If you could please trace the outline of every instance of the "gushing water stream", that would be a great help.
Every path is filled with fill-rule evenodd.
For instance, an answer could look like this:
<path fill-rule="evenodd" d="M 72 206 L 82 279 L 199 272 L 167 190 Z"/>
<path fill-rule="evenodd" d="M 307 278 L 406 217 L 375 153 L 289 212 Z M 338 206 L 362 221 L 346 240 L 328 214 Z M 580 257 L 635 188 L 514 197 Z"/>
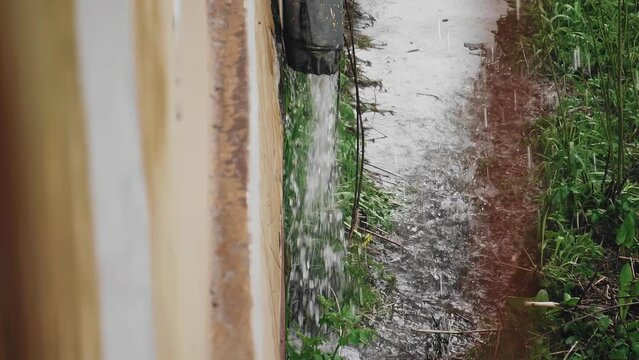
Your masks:
<path fill-rule="evenodd" d="M 304 170 L 304 176 L 291 179 L 290 184 L 295 195 L 291 200 L 292 222 L 287 236 L 291 249 L 290 253 L 289 301 L 293 317 L 303 329 L 317 329 L 321 315 L 318 301 L 320 296 L 340 298 L 340 290 L 346 281 L 343 269 L 343 260 L 345 249 L 345 240 L 343 232 L 342 215 L 337 205 L 335 192 L 338 184 L 338 174 L 336 161 L 337 75 L 327 76 L 308 75 L 312 105 L 312 116 L 309 120 L 310 139 L 308 147 L 303 154 L 297 153 L 293 154 L 295 172 Z"/>

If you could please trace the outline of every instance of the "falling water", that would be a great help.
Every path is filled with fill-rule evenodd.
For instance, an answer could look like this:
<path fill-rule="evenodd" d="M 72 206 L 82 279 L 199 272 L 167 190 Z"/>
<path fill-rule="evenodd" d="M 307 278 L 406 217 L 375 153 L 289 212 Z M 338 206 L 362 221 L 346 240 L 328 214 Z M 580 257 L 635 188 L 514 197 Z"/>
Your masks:
<path fill-rule="evenodd" d="M 483 110 L 484 118 L 484 122 L 485 128 L 488 128 L 488 120 L 487 107 L 484 107 Z"/>
<path fill-rule="evenodd" d="M 304 171 L 304 176 L 295 178 L 291 183 L 295 197 L 291 199 L 292 219 L 287 239 L 292 250 L 290 254 L 289 300 L 293 317 L 304 330 L 317 329 L 321 315 L 318 297 L 339 298 L 341 288 L 345 282 L 343 267 L 343 260 L 345 249 L 342 214 L 337 205 L 335 192 L 338 182 L 338 174 L 336 162 L 336 119 L 337 75 L 327 76 L 309 75 L 309 83 L 312 102 L 312 118 L 308 119 L 310 135 L 308 147 L 304 154 L 294 154 L 296 171 Z"/>
<path fill-rule="evenodd" d="M 581 54 L 580 47 L 578 46 L 574 49 L 573 54 L 573 67 L 575 71 L 579 70 L 581 67 Z"/>

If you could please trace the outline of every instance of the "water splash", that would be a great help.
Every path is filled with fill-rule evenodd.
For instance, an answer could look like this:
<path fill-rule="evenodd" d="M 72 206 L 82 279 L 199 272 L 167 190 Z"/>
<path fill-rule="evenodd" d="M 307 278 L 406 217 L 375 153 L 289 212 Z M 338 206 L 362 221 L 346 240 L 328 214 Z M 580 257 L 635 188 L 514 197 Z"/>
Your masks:
<path fill-rule="evenodd" d="M 343 269 L 343 260 L 346 246 L 343 232 L 342 215 L 338 207 L 335 194 L 338 183 L 338 174 L 336 161 L 337 129 L 337 75 L 327 76 L 308 75 L 308 83 L 312 107 L 310 114 L 306 128 L 310 133 L 307 139 L 295 139 L 294 141 L 308 142 L 307 146 L 298 146 L 292 155 L 293 163 L 289 185 L 294 196 L 289 199 L 292 219 L 287 236 L 289 247 L 290 268 L 288 287 L 292 317 L 304 330 L 317 329 L 321 315 L 319 297 L 340 298 L 341 289 L 346 280 Z"/>

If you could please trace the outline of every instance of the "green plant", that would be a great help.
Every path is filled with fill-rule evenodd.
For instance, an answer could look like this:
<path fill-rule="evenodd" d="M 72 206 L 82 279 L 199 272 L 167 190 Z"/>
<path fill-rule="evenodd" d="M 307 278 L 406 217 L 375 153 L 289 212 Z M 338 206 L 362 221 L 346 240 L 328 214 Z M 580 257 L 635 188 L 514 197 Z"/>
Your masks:
<path fill-rule="evenodd" d="M 297 336 L 301 342 L 299 349 L 290 343 L 287 343 L 287 358 L 291 360 L 338 360 L 343 359 L 339 354 L 339 350 L 346 345 L 357 347 L 366 345 L 374 338 L 375 334 L 373 330 L 362 326 L 359 318 L 352 307 L 348 306 L 340 308 L 338 304 L 333 300 L 322 298 L 320 301 L 322 305 L 324 314 L 320 321 L 321 324 L 331 331 L 328 332 L 335 335 L 335 339 L 331 340 L 330 338 L 322 336 L 308 336 L 298 331 Z M 332 344 L 332 349 L 328 349 Z"/>
<path fill-rule="evenodd" d="M 345 345 L 357 346 L 364 345 L 373 337 L 373 331 L 363 326 L 358 315 L 371 312 L 381 300 L 380 290 L 375 286 L 376 282 L 387 283 L 387 290 L 393 287 L 394 277 L 384 271 L 381 265 L 368 256 L 367 249 L 373 239 L 366 229 L 382 229 L 388 231 L 391 227 L 390 216 L 393 206 L 390 194 L 378 188 L 370 178 L 368 173 L 364 172 L 359 205 L 360 224 L 346 250 L 344 269 L 350 280 L 348 286 L 341 290 L 339 302 L 345 305 L 339 308 L 336 300 L 322 300 L 321 331 L 312 336 L 299 331 L 287 310 L 288 337 L 298 339 L 297 344 L 287 341 L 287 359 L 338 359 L 339 348 Z M 284 160 L 285 232 L 294 239 L 294 235 L 290 231 L 294 216 L 295 199 L 299 196 L 299 188 L 303 188 L 306 180 L 304 155 L 309 149 L 312 107 L 309 85 L 306 75 L 282 69 L 283 99 L 286 115 Z M 344 58 L 341 63 L 340 90 L 338 107 L 339 117 L 337 128 L 337 162 L 339 178 L 336 194 L 338 205 L 342 213 L 346 233 L 351 222 L 357 169 L 355 160 L 357 156 L 355 126 L 356 117 L 352 97 L 353 82 L 347 74 L 347 64 Z M 294 241 L 287 241 L 288 253 L 296 251 Z M 325 346 L 334 341 L 337 347 L 328 351 Z"/>
<path fill-rule="evenodd" d="M 535 0 L 530 7 L 530 19 L 537 31 L 525 44 L 531 71 L 552 81 L 560 101 L 556 111 L 537 121 L 535 134 L 538 153 L 542 160 L 538 172 L 546 186 L 540 214 L 542 282 L 552 300 L 561 301 L 562 307 L 545 312 L 538 330 L 544 336 L 535 340 L 536 345 L 532 357 L 542 359 L 630 359 L 639 357 L 637 297 L 638 289 L 632 266 L 618 260 L 638 258 L 639 254 L 637 238 L 637 214 L 639 210 L 639 178 L 636 170 L 639 157 L 639 75 L 635 68 L 639 55 L 639 1 L 625 0 Z"/>

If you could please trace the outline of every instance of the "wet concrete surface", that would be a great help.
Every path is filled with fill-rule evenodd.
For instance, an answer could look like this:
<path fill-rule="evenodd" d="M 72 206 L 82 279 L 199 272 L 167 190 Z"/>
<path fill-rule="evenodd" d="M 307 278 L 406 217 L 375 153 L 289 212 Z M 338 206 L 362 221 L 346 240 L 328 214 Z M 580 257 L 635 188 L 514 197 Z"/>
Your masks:
<path fill-rule="evenodd" d="M 364 100 L 377 103 L 380 109 L 392 111 L 386 114 L 366 113 L 368 167 L 384 185 L 395 193 L 402 206 L 395 214 L 396 229 L 392 238 L 404 246 L 377 243 L 377 260 L 397 276 L 397 289 L 389 295 L 389 305 L 379 310 L 370 323 L 380 336 L 373 344 L 348 358 L 374 359 L 446 359 L 459 358 L 480 339 L 480 335 L 448 335 L 423 333 L 418 330 L 470 330 L 499 324 L 499 309 L 506 296 L 514 294 L 512 282 L 530 282 L 519 277 L 520 268 L 532 267 L 522 255 L 536 213 L 528 192 L 528 160 L 523 138 L 530 117 L 523 111 L 533 101 L 529 84 L 513 84 L 509 66 L 498 67 L 501 51 L 494 46 L 493 30 L 497 30 L 497 21 L 507 10 L 506 2 L 494 0 L 430 1 L 419 2 L 404 0 L 360 0 L 361 9 L 371 17 L 362 32 L 372 38 L 377 47 L 357 53 L 369 66 L 363 69 L 369 78 L 382 80 L 381 88 L 369 88 L 364 91 Z M 511 105 L 510 87 L 521 86 L 519 110 Z M 484 107 L 489 127 L 484 129 Z"/>

